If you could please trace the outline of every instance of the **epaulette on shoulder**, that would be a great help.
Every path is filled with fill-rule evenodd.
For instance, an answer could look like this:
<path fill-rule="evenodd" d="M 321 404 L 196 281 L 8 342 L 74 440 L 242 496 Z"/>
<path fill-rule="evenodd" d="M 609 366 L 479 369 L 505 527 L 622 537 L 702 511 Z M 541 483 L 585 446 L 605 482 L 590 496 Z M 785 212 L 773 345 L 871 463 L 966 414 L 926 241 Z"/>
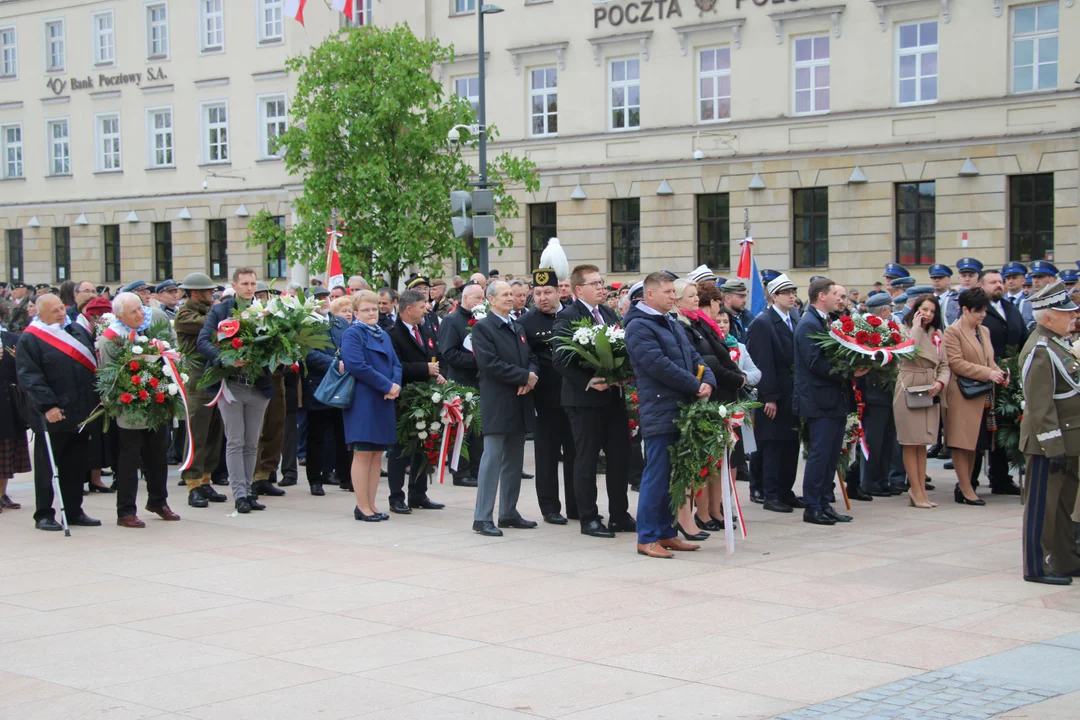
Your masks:
<path fill-rule="evenodd" d="M 1046 337 L 1045 336 L 1041 336 L 1037 341 L 1037 346 L 1048 346 L 1048 341 Z"/>

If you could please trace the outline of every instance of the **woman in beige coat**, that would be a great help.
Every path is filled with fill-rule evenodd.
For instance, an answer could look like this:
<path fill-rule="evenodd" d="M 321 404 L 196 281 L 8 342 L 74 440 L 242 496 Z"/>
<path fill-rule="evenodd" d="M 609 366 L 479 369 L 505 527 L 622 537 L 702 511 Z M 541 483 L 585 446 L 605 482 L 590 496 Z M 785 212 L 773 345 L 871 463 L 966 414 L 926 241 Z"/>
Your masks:
<path fill-rule="evenodd" d="M 920 508 L 931 508 L 937 506 L 928 497 L 925 485 L 927 456 L 925 447 L 936 442 L 942 405 L 937 402 L 926 407 L 908 408 L 908 389 L 929 388 L 925 392 L 928 397 L 944 401 L 943 391 L 949 383 L 950 374 L 941 334 L 941 312 L 937 298 L 931 294 L 925 294 L 917 298 L 914 311 L 908 314 L 904 321 L 910 339 L 914 341 L 917 350 L 915 357 L 901 358 L 893 405 L 897 438 L 902 447 L 904 467 L 910 483 L 909 505 Z"/>
<path fill-rule="evenodd" d="M 975 381 L 1005 384 L 1008 378 L 995 362 L 989 332 L 981 325 L 990 303 L 981 287 L 962 291 L 958 300 L 962 316 L 944 332 L 944 342 L 951 376 L 946 395 L 948 410 L 946 414 L 945 435 L 948 446 L 952 449 L 958 484 L 954 492 L 954 498 L 957 503 L 972 505 L 985 505 L 984 501 L 977 496 L 971 484 L 971 475 L 976 453 L 990 448 L 991 432 L 987 429 L 988 418 L 993 412 L 994 388 L 984 395 L 969 399 L 964 397 L 958 384 L 959 378 L 968 378 Z"/>

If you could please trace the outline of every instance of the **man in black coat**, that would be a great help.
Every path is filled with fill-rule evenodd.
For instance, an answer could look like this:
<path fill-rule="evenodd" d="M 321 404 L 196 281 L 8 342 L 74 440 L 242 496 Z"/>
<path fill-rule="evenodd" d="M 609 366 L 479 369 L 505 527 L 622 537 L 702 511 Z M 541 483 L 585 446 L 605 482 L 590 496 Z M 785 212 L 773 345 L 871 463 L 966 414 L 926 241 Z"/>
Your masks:
<path fill-rule="evenodd" d="M 402 388 L 411 383 L 434 380 L 440 383 L 446 382 L 441 372 L 439 351 L 434 333 L 423 323 L 428 303 L 425 293 L 414 290 L 405 290 L 399 296 L 397 321 L 389 333 L 395 351 L 402 366 Z M 424 509 L 443 509 L 444 505 L 430 500 L 427 495 L 428 475 L 418 473 L 424 459 L 419 453 L 409 457 L 402 457 L 403 448 L 395 443 L 388 460 L 388 475 L 390 490 L 389 503 L 391 511 L 400 514 L 409 514 L 413 508 Z M 405 467 L 410 466 L 407 504 L 405 490 Z"/>
<path fill-rule="evenodd" d="M 535 308 L 526 313 L 519 322 L 537 359 L 539 381 L 533 393 L 537 416 L 537 427 L 534 441 L 536 489 L 539 506 L 545 522 L 560 525 L 567 524 L 567 518 L 578 519 L 573 481 L 574 475 L 574 452 L 573 435 L 569 421 L 561 403 L 562 379 L 553 362 L 551 342 L 557 313 L 561 306 L 558 295 L 558 280 L 554 270 L 538 269 L 533 274 Z M 559 492 L 559 468 L 560 454 L 563 462 L 563 479 L 567 516 L 562 516 Z"/>
<path fill-rule="evenodd" d="M 472 310 L 484 302 L 484 290 L 478 284 L 470 282 L 462 287 L 460 301 L 455 309 L 443 318 L 438 333 L 438 345 L 440 354 L 447 369 L 448 380 L 473 388 L 479 388 L 477 361 L 471 347 L 470 331 L 474 323 Z M 453 484 L 459 486 L 476 487 L 483 447 L 482 435 L 470 434 L 468 439 L 469 459 L 467 464 L 463 463 L 453 472 Z"/>
<path fill-rule="evenodd" d="M 864 500 L 867 494 L 871 497 L 886 497 L 901 494 L 901 490 L 890 481 L 891 468 L 895 465 L 895 455 L 898 449 L 895 421 L 893 409 L 893 392 L 881 386 L 869 377 L 859 379 L 857 384 L 865 404 L 862 421 L 870 459 L 859 457 L 858 474 L 852 468 L 848 475 L 848 492 L 850 498 Z M 891 314 L 892 302 L 885 293 L 878 293 L 866 301 L 867 313 L 878 316 L 884 321 L 888 321 Z"/>
<path fill-rule="evenodd" d="M 535 413 L 532 392 L 538 382 L 537 361 L 528 344 L 524 331 L 510 315 L 514 305 L 513 291 L 508 283 L 496 280 L 489 283 L 486 292 L 492 312 L 474 325 L 473 344 L 479 370 L 481 412 L 483 420 L 486 451 L 481 461 L 474 515 L 473 530 L 486 536 L 502 536 L 500 528 L 531 529 L 537 526 L 536 522 L 523 519 L 516 507 L 521 484 L 526 433 L 535 429 Z M 498 528 L 493 522 L 493 511 L 497 490 L 499 497 Z"/>
<path fill-rule="evenodd" d="M 792 410 L 795 320 L 794 315 L 796 288 L 786 275 L 781 274 L 768 284 L 767 291 L 772 300 L 771 306 L 750 324 L 747 334 L 747 348 L 755 365 L 761 370 L 762 377 L 757 386 L 759 400 L 765 406 L 754 411 L 754 433 L 758 446 L 757 454 L 761 460 L 764 509 L 775 512 L 790 513 L 795 508 L 803 508 L 803 503 L 793 492 L 800 449 L 798 430 L 798 418 Z"/>
<path fill-rule="evenodd" d="M 63 304 L 56 295 L 44 294 L 36 302 L 37 314 L 20 337 L 16 349 L 17 382 L 28 398 L 29 423 L 35 434 L 34 473 L 36 507 L 34 517 L 37 529 L 52 531 L 60 530 L 53 508 L 54 493 L 52 483 L 53 470 L 46 443 L 46 432 L 51 445 L 66 517 L 71 526 L 100 526 L 101 522 L 86 515 L 82 508 L 82 485 L 90 480 L 90 469 L 87 464 L 89 433 L 79 431 L 79 426 L 93 411 L 98 401 L 95 389 L 97 363 L 92 338 L 87 330 L 67 318 Z"/>
<path fill-rule="evenodd" d="M 999 270 L 991 268 L 981 271 L 979 285 L 988 296 L 990 303 L 982 324 L 989 332 L 996 362 L 1018 354 L 1026 342 L 1029 334 L 1021 312 L 1013 303 L 1005 300 L 1005 285 Z M 990 451 L 989 466 L 989 480 L 992 494 L 1005 495 L 1020 495 L 1021 491 L 1009 473 L 1008 450 L 996 447 Z M 973 482 L 977 481 L 982 465 L 982 454 L 978 453 L 972 476 Z M 1012 382 L 1019 382 L 1020 378 L 1012 378 Z"/>
<path fill-rule="evenodd" d="M 555 366 L 563 377 L 561 398 L 573 431 L 576 453 L 574 473 L 575 492 L 582 534 L 612 539 L 616 532 L 636 532 L 636 524 L 628 511 L 628 468 L 629 444 L 628 419 L 621 388 L 611 387 L 583 366 L 569 353 L 558 351 L 558 337 L 571 335 L 574 323 L 584 320 L 591 324 L 618 325 L 618 320 L 614 311 L 603 305 L 604 283 L 598 268 L 593 265 L 578 265 L 571 273 L 571 284 L 576 300 L 558 313 L 554 328 L 556 340 Z M 596 476 L 599 454 L 602 449 L 607 460 L 606 483 L 611 520 L 606 528 L 602 523 L 596 502 L 597 498 Z"/>

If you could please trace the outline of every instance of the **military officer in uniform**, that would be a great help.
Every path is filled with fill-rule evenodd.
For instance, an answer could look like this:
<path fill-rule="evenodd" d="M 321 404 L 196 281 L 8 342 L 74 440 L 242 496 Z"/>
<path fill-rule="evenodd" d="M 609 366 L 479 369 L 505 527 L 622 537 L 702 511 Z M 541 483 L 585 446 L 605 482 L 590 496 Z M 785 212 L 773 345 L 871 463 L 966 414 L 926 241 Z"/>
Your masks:
<path fill-rule="evenodd" d="M 556 315 L 561 308 L 558 292 L 559 281 L 554 270 L 545 268 L 533 272 L 533 299 L 536 306 L 524 315 L 519 322 L 538 362 L 539 381 L 533 393 L 537 417 L 534 446 L 536 469 L 535 483 L 538 501 L 545 522 L 558 525 L 568 524 L 567 518 L 577 520 L 578 516 L 573 484 L 575 451 L 570 423 L 561 405 L 562 377 L 554 366 L 551 343 Z M 567 516 L 563 516 L 559 495 L 559 467 L 560 455 L 563 462 L 563 486 Z"/>
<path fill-rule="evenodd" d="M 1050 285 L 1057 281 L 1058 269 L 1052 262 L 1045 260 L 1037 260 L 1030 263 L 1029 272 L 1032 279 L 1033 293 Z"/>
<path fill-rule="evenodd" d="M 1080 571 L 1080 556 L 1073 534 L 1070 514 L 1074 514 L 1078 485 L 1078 458 L 1080 454 L 1080 366 L 1067 341 L 1067 333 L 1079 308 L 1070 298 L 1063 283 L 1055 282 L 1034 293 L 1031 298 L 1037 324 L 1019 356 L 1025 407 L 1020 430 L 1020 448 L 1026 458 L 1025 505 L 1023 523 L 1023 576 L 1026 581 L 1060 585 L 1069 584 Z"/>
<path fill-rule="evenodd" d="M 1031 305 L 1024 290 L 1024 281 L 1028 270 L 1022 262 L 1012 261 L 1005 264 L 1002 268 L 1001 274 L 1005 282 L 1006 291 L 1004 299 L 1015 307 L 1020 313 L 1028 330 L 1032 330 L 1035 324 Z"/>
<path fill-rule="evenodd" d="M 978 286 L 979 276 L 983 269 L 982 262 L 974 258 L 961 258 L 957 263 L 961 288 L 950 299 L 944 310 L 946 325 L 950 325 L 957 321 L 960 316 L 960 310 L 958 301 L 959 293 L 963 291 Z"/>

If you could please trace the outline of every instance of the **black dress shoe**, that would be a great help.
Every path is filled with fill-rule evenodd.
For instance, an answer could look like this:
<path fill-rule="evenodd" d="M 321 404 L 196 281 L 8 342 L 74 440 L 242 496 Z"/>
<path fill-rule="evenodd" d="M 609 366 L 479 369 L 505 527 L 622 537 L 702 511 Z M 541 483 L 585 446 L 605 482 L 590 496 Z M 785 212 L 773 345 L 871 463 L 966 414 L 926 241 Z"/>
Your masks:
<path fill-rule="evenodd" d="M 865 492 L 857 488 L 849 491 L 848 495 L 850 500 L 865 501 L 872 501 L 874 497 L 870 494 Z"/>
<path fill-rule="evenodd" d="M 324 478 L 323 483 L 325 485 L 340 485 L 340 479 L 336 471 L 332 471 Z M 351 477 L 347 478 L 347 482 L 351 482 Z M 283 486 L 284 482 L 278 484 Z"/>
<path fill-rule="evenodd" d="M 784 499 L 783 502 L 784 504 L 788 505 L 794 509 L 805 509 L 805 504 L 801 496 L 796 496 L 793 494 L 789 497 Z"/>
<path fill-rule="evenodd" d="M 567 525 L 569 520 L 560 513 L 556 512 L 546 514 L 543 518 L 546 523 L 557 525 Z"/>
<path fill-rule="evenodd" d="M 377 522 L 381 521 L 381 517 L 376 513 L 369 515 L 364 514 L 358 507 L 354 507 L 354 519 L 358 521 L 371 522 Z"/>
<path fill-rule="evenodd" d="M 604 525 L 598 520 L 594 520 L 581 525 L 581 534 L 601 538 L 615 538 L 615 533 Z"/>
<path fill-rule="evenodd" d="M 251 504 L 249 499 L 245 497 L 240 497 L 235 500 L 234 504 L 237 513 L 242 514 L 249 514 L 252 510 Z"/>
<path fill-rule="evenodd" d="M 789 513 L 793 512 L 793 507 L 785 503 L 777 501 L 766 500 L 763 504 L 763 509 L 768 511 L 780 513 Z"/>
<path fill-rule="evenodd" d="M 409 502 L 409 508 L 421 509 L 436 510 L 445 508 L 445 504 L 434 502 L 429 497 L 425 497 L 417 502 Z"/>
<path fill-rule="evenodd" d="M 1049 572 L 1048 574 L 1040 576 L 1024 576 L 1025 581 L 1030 582 L 1057 585 L 1068 585 L 1072 583 L 1072 578 L 1068 576 L 1063 575 L 1053 572 Z"/>
<path fill-rule="evenodd" d="M 805 509 L 803 515 L 803 521 L 810 524 L 831 526 L 836 524 L 835 520 L 820 510 Z"/>
<path fill-rule="evenodd" d="M 927 451 L 927 458 L 937 458 L 943 447 L 939 444 L 935 444 L 930 447 Z"/>
<path fill-rule="evenodd" d="M 47 531 L 58 531 L 62 530 L 62 526 L 53 518 L 43 518 L 36 521 L 35 524 L 36 529 Z"/>
<path fill-rule="evenodd" d="M 287 493 L 266 480 L 262 480 L 260 481 L 255 481 L 252 485 L 252 490 L 255 495 L 261 495 L 278 497 L 286 494 Z"/>
<path fill-rule="evenodd" d="M 223 486 L 229 486 L 229 481 L 227 476 L 223 477 L 212 477 L 210 482 L 214 485 Z"/>
<path fill-rule="evenodd" d="M 891 497 L 895 495 L 890 489 L 886 488 L 877 488 L 869 490 L 869 494 L 873 497 Z"/>
<path fill-rule="evenodd" d="M 943 468 L 947 470 L 954 470 L 955 468 L 954 464 L 951 460 L 944 463 Z"/>
<path fill-rule="evenodd" d="M 517 518 L 515 519 L 509 519 L 505 520 L 501 519 L 497 522 L 499 528 L 518 529 L 531 529 L 536 528 L 538 524 L 534 521 L 526 520 L 522 518 Z"/>
<path fill-rule="evenodd" d="M 925 490 L 932 491 L 936 490 L 936 486 L 930 482 L 928 481 L 924 483 Z"/>
<path fill-rule="evenodd" d="M 1010 482 L 1009 484 L 1001 484 L 991 487 L 991 494 L 996 495 L 1000 495 L 1017 496 L 1021 495 L 1021 489 L 1014 483 Z M 92 490 L 93 492 L 93 486 L 91 486 Z"/>
<path fill-rule="evenodd" d="M 765 496 L 763 491 L 757 490 L 752 489 L 750 493 L 750 498 L 752 502 L 759 504 L 763 504 L 765 501 Z"/>
<path fill-rule="evenodd" d="M 316 496 L 325 496 L 325 491 L 322 484 L 315 483 L 310 485 L 310 491 L 311 495 Z"/>
<path fill-rule="evenodd" d="M 473 531 L 486 536 L 499 537 L 503 536 L 503 532 L 497 528 L 493 522 L 489 521 L 474 521 L 472 527 Z"/>
<path fill-rule="evenodd" d="M 252 497 L 247 498 L 250 506 L 252 510 L 257 511 L 262 511 L 266 509 L 266 506 L 262 504 L 257 501 L 256 497 L 252 496 Z"/>
<path fill-rule="evenodd" d="M 685 540 L 693 542 L 698 542 L 703 541 L 709 538 L 710 534 L 704 531 L 700 531 L 692 534 L 687 532 L 678 522 L 675 526 L 676 531 L 682 534 Z"/>
<path fill-rule="evenodd" d="M 612 519 L 609 523 L 608 528 L 613 532 L 637 532 L 636 521 L 628 514 L 619 519 Z"/>
<path fill-rule="evenodd" d="M 386 521 L 390 519 L 389 515 L 385 513 L 377 512 L 374 516 L 377 520 L 382 521 Z"/>
<path fill-rule="evenodd" d="M 478 486 L 478 482 L 477 479 L 467 476 L 461 476 L 453 478 L 453 486 L 470 487 L 474 488 Z"/>
<path fill-rule="evenodd" d="M 695 523 L 699 530 L 710 532 L 718 532 L 724 530 L 724 525 L 722 520 L 718 520 L 710 516 L 710 520 L 704 521 L 695 514 Z"/>
<path fill-rule="evenodd" d="M 93 518 L 84 513 L 68 521 L 69 526 L 98 527 L 102 525 L 101 521 Z"/>
<path fill-rule="evenodd" d="M 198 488 L 193 488 L 188 495 L 188 505 L 195 508 L 208 508 L 209 502 L 204 495 L 200 492 Z"/>
<path fill-rule="evenodd" d="M 826 506 L 822 511 L 824 514 L 838 523 L 846 523 L 852 521 L 854 517 L 838 513 L 832 506 Z"/>
<path fill-rule="evenodd" d="M 973 506 L 985 506 L 985 501 L 978 497 L 974 500 L 970 500 L 964 496 L 958 485 L 954 486 L 954 502 L 958 504 L 963 504 Z"/>
<path fill-rule="evenodd" d="M 180 487 L 186 486 L 186 481 L 182 478 L 178 481 L 177 486 Z"/>
<path fill-rule="evenodd" d="M 392 500 L 389 505 L 391 512 L 398 514 L 410 514 L 412 511 L 410 507 L 403 501 L 399 500 Z"/>
<path fill-rule="evenodd" d="M 952 455 L 951 450 L 948 446 L 944 446 L 938 453 L 937 458 L 943 460 L 947 460 L 951 459 Z"/>
<path fill-rule="evenodd" d="M 219 493 L 213 489 L 212 485 L 203 485 L 197 488 L 197 489 L 204 498 L 210 502 L 218 503 L 225 502 L 228 498 L 223 494 Z"/>
<path fill-rule="evenodd" d="M 523 472 L 522 471 L 521 478 L 524 479 L 534 479 L 534 475 L 529 473 Z"/>
<path fill-rule="evenodd" d="M 89 493 L 95 493 L 111 494 L 117 491 L 111 487 L 104 485 L 97 485 L 92 482 L 89 485 Z M 186 484 L 183 480 L 180 484 Z"/>
<path fill-rule="evenodd" d="M 388 477 L 388 474 L 386 470 L 380 470 L 380 477 Z"/>
<path fill-rule="evenodd" d="M 281 487 L 286 487 L 293 486 L 297 485 L 297 479 L 289 477 L 290 478 L 283 478 L 279 481 L 278 486 Z"/>

